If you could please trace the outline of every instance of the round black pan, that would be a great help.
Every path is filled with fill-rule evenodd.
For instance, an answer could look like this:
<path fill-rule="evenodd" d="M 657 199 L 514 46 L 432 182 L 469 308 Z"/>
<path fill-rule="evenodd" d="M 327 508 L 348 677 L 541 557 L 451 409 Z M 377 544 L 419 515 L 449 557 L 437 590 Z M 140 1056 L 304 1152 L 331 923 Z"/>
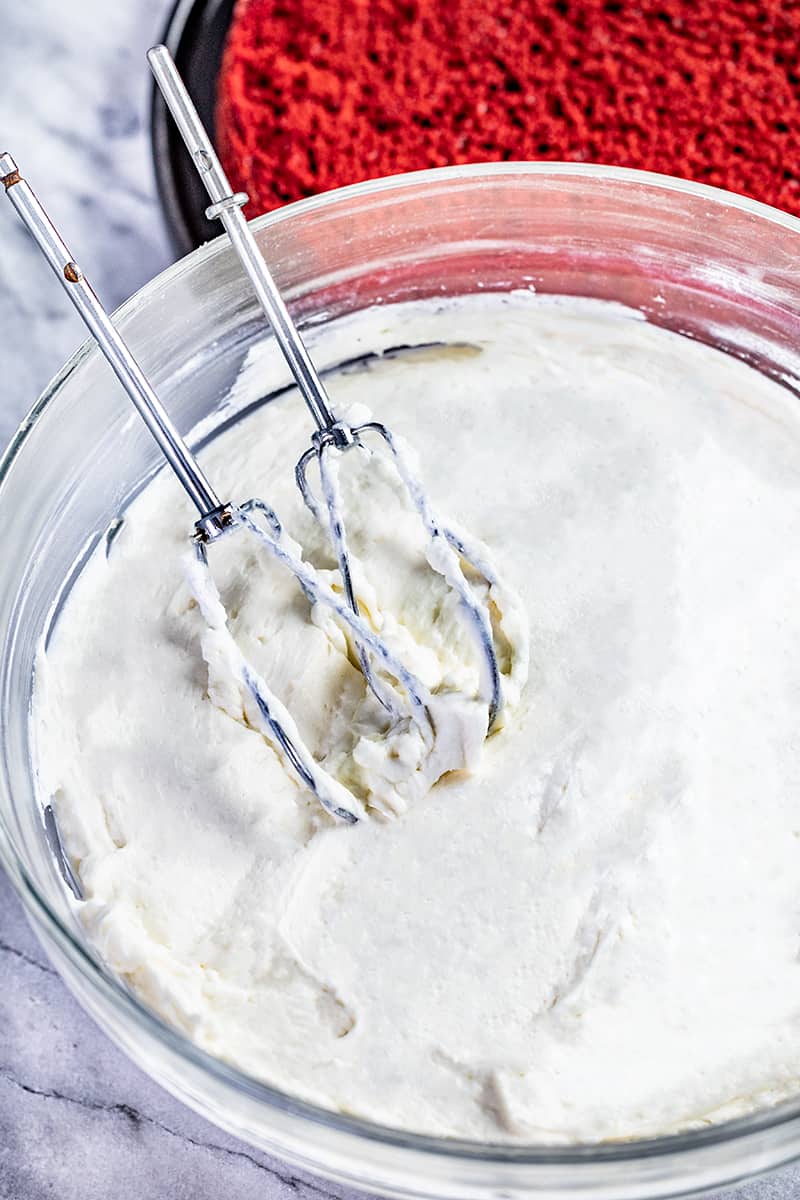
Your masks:
<path fill-rule="evenodd" d="M 179 257 L 219 234 L 219 225 L 206 220 L 204 212 L 209 201 L 204 187 L 173 123 L 163 100 L 154 84 L 151 102 L 151 138 L 157 187 L 172 244 Z M 171 52 L 201 118 L 213 140 L 216 88 L 226 34 L 232 18 L 234 0 L 177 0 L 161 39 Z"/>

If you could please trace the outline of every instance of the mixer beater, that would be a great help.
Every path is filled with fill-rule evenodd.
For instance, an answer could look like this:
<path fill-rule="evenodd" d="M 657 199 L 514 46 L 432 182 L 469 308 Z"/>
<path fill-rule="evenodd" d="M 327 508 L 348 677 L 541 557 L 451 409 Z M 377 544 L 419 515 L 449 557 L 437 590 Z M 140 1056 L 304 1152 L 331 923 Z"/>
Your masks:
<path fill-rule="evenodd" d="M 397 438 L 381 422 L 371 421 L 352 427 L 335 417 L 324 385 L 314 366 L 241 210 L 248 200 L 246 193 L 234 193 L 167 48 L 161 45 L 147 51 L 150 68 L 212 202 L 206 210 L 207 219 L 220 219 L 247 275 L 317 427 L 312 437 L 312 444 L 297 463 L 296 478 L 306 504 L 317 518 L 326 522 L 342 578 L 344 593 L 351 611 L 359 613 L 352 577 L 345 524 L 331 456 L 363 445 L 364 434 L 376 434 L 390 450 L 399 476 L 431 539 L 430 563 L 456 592 L 474 631 L 483 665 L 480 697 L 488 703 L 490 729 L 501 703 L 500 677 L 488 609 L 479 602 L 463 571 L 460 560 L 468 561 L 471 569 L 491 587 L 497 582 L 477 552 L 470 553 L 463 538 L 442 526 L 435 517 L 422 485 L 413 475 L 407 456 L 402 453 Z M 391 702 L 376 676 L 364 652 L 360 663 L 373 694 L 391 711 Z M 315 459 L 318 465 L 326 516 L 314 499 L 307 481 L 307 468 Z"/>
<path fill-rule="evenodd" d="M 193 535 L 196 553 L 189 570 L 190 584 L 206 624 L 224 639 L 228 660 L 254 702 L 259 727 L 298 779 L 333 818 L 353 824 L 366 814 L 362 801 L 316 761 L 285 706 L 239 649 L 227 623 L 227 615 L 209 567 L 208 547 L 235 533 L 246 533 L 294 576 L 311 605 L 322 605 L 349 634 L 367 685 L 384 711 L 387 730 L 415 727 L 427 754 L 432 756 L 437 735 L 435 713 L 443 711 L 424 683 L 407 667 L 361 612 L 356 592 L 338 479 L 341 458 L 355 450 L 371 456 L 364 439 L 373 436 L 386 447 L 397 475 L 428 536 L 427 561 L 453 591 L 468 623 L 480 666 L 477 701 L 485 706 L 487 734 L 503 706 L 503 691 L 489 603 L 499 583 L 481 548 L 437 519 L 401 440 L 381 423 L 370 419 L 351 426 L 334 415 L 328 395 L 243 215 L 244 193 L 233 193 L 166 47 L 158 46 L 148 53 L 151 68 L 212 200 L 206 215 L 222 220 L 317 427 L 296 468 L 296 480 L 304 500 L 330 537 L 341 577 L 341 596 L 303 557 L 300 546 L 289 537 L 272 507 L 257 497 L 240 504 L 221 501 L 73 257 L 9 154 L 0 155 L 0 177 L 7 193 L 199 513 Z M 306 474 L 313 461 L 318 467 L 322 504 L 314 496 Z M 465 765 L 455 761 L 436 765 L 439 773 Z M 483 597 L 465 573 L 482 581 Z"/>

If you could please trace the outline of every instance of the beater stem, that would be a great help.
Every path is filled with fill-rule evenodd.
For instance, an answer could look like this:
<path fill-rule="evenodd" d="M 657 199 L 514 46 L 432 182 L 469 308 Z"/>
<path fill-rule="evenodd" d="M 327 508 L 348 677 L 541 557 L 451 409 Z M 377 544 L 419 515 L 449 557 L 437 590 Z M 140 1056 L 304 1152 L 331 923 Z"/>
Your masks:
<path fill-rule="evenodd" d="M 206 210 L 207 219 L 219 218 L 233 243 L 296 382 L 320 432 L 330 434 L 335 444 L 339 445 L 337 421 L 331 409 L 329 397 L 261 253 L 241 209 L 249 198 L 244 192 L 234 193 L 167 47 L 159 44 L 148 51 L 147 56 L 153 75 L 213 203 Z"/>
<path fill-rule="evenodd" d="M 215 525 L 228 525 L 229 509 L 222 503 L 157 397 L 131 352 L 28 183 L 20 175 L 15 161 L 9 153 L 0 155 L 0 177 L 9 198 L 105 356 L 167 460 L 201 515 L 197 528 L 213 538 Z"/>

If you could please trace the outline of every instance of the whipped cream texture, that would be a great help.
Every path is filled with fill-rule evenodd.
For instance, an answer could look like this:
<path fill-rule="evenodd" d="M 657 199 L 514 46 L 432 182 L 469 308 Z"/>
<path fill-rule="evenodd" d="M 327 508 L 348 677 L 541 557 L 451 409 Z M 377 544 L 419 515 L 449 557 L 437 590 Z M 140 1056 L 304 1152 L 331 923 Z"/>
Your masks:
<path fill-rule="evenodd" d="M 349 453 L 338 472 L 359 596 L 369 621 L 431 694 L 436 735 L 427 745 L 414 722 L 389 728 L 341 624 L 251 539 L 231 536 L 209 553 L 224 614 L 198 602 L 184 569 L 194 513 L 165 470 L 133 502 L 109 552 L 95 552 L 76 581 L 37 668 L 33 719 L 35 759 L 43 801 L 53 801 L 63 840 L 84 892 L 80 917 L 105 958 L 151 1006 L 209 1051 L 299 1097 L 396 1127 L 485 1140 L 568 1142 L 656 1135 L 720 1120 L 800 1091 L 800 616 L 800 416 L 794 396 L 741 362 L 599 303 L 489 295 L 372 309 L 318 331 L 312 349 L 321 366 L 378 355 L 328 378 L 334 406 L 344 415 L 364 404 L 414 446 L 433 504 L 489 550 L 497 582 L 475 581 L 496 633 L 506 708 L 486 741 L 486 689 L 473 633 L 443 575 L 426 561 L 428 537 L 384 460 Z M 341 589 L 329 542 L 294 488 L 293 465 L 308 442 L 308 418 L 298 394 L 289 391 L 226 428 L 201 455 L 210 477 L 231 498 L 263 497 L 326 587 Z M 243 654 L 287 711 L 318 766 L 359 802 L 358 824 L 337 823 L 296 780 L 266 737 L 230 655 Z M 285 382 L 270 343 L 251 352 L 225 415 Z"/>

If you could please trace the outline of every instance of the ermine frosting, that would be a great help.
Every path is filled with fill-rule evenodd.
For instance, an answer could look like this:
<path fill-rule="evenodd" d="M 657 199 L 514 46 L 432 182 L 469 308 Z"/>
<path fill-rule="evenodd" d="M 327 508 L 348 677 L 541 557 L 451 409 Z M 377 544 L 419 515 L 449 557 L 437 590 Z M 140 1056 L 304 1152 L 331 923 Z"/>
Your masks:
<path fill-rule="evenodd" d="M 166 470 L 134 500 L 108 554 L 98 550 L 79 575 L 38 665 L 33 716 L 36 770 L 85 893 L 80 914 L 105 958 L 147 1002 L 207 1050 L 294 1095 L 396 1127 L 479 1139 L 566 1142 L 653 1135 L 723 1119 L 800 1089 L 800 418 L 795 397 L 742 362 L 604 305 L 510 295 L 375 308 L 317 331 L 312 351 L 326 364 L 374 351 L 377 357 L 328 378 L 338 412 L 363 404 L 414 445 L 433 503 L 488 547 L 501 578 L 522 604 L 507 603 L 504 661 L 514 700 L 501 726 L 461 770 L 410 788 L 402 745 L 388 756 L 362 674 L 342 632 L 257 545 L 232 537 L 211 551 L 213 571 L 235 643 L 286 707 L 318 763 L 357 794 L 366 811 L 357 825 L 336 824 L 301 787 L 253 721 L 187 583 L 184 562 L 194 514 Z M 475 646 L 439 575 L 424 560 L 425 538 L 385 464 L 344 458 L 339 472 L 364 599 L 427 686 L 443 695 L 478 694 Z M 256 495 L 271 503 L 313 567 L 336 585 L 331 548 L 294 488 L 293 464 L 309 441 L 309 420 L 298 394 L 288 392 L 225 429 L 202 453 L 211 480 L 236 502 Z M 230 404 L 244 406 L 281 381 L 272 347 L 254 349 Z"/>

